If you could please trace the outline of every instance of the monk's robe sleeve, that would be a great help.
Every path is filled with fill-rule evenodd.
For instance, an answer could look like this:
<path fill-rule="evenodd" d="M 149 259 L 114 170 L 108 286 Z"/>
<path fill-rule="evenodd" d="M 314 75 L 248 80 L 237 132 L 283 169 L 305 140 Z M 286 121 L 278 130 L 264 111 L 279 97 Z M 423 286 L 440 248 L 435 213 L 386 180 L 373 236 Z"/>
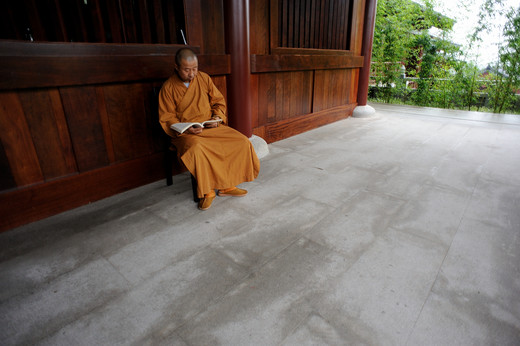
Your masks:
<path fill-rule="evenodd" d="M 212 80 L 208 76 L 208 90 L 210 105 L 211 106 L 212 116 L 218 116 L 223 119 L 223 123 L 227 123 L 226 108 L 226 103 L 223 95 L 214 84 Z"/>
<path fill-rule="evenodd" d="M 173 99 L 173 94 L 171 89 L 171 85 L 165 84 L 161 90 L 159 94 L 159 121 L 163 129 L 168 135 L 172 137 L 176 137 L 177 135 L 175 131 L 171 130 L 170 126 L 175 123 L 180 122 L 177 116 L 175 103 Z"/>

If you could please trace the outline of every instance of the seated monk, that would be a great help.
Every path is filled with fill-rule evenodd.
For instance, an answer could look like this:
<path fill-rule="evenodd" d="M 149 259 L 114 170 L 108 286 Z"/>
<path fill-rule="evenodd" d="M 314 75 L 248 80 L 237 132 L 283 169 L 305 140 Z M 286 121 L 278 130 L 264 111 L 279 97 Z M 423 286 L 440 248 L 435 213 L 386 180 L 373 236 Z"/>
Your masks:
<path fill-rule="evenodd" d="M 185 166 L 197 180 L 197 194 L 200 199 L 198 207 L 202 210 L 208 209 L 216 195 L 214 190 L 218 190 L 218 196 L 243 196 L 248 192 L 235 186 L 241 183 L 254 180 L 259 172 L 260 164 L 253 147 L 248 138 L 239 132 L 227 126 L 226 107 L 225 99 L 206 73 L 198 71 L 198 61 L 194 52 L 186 47 L 177 52 L 175 59 L 175 74 L 164 83 L 159 94 L 159 120 L 163 129 L 172 139 L 172 143 L 177 150 L 179 158 Z M 204 128 L 192 126 L 181 134 L 171 129 L 170 125 L 181 122 L 203 122 L 212 119 L 222 119 L 221 123 L 207 124 Z"/>

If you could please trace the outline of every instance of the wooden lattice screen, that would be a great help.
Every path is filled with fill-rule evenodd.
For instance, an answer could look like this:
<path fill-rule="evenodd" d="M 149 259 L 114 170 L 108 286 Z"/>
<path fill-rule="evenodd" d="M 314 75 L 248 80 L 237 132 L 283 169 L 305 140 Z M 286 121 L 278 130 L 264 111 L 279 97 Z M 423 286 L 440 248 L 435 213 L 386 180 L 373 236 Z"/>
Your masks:
<path fill-rule="evenodd" d="M 1 0 L 0 5 L 0 39 L 27 40 L 61 42 L 138 43 L 183 44 L 181 28 L 185 34 L 184 25 L 184 2 L 180 0 Z"/>
<path fill-rule="evenodd" d="M 302 0 L 298 1 L 288 0 L 278 0 L 278 13 L 279 47 L 325 49 L 350 50 L 350 40 L 351 32 L 353 0 Z"/>

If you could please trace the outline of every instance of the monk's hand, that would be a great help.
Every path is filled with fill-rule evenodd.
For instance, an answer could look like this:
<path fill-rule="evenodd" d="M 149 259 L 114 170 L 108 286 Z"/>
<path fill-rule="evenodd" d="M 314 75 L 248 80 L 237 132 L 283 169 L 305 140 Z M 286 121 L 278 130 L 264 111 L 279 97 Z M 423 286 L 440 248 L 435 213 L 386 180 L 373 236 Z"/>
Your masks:
<path fill-rule="evenodd" d="M 188 132 L 190 134 L 199 134 L 201 133 L 203 129 L 202 127 L 197 127 L 193 126 L 189 128 L 185 131 Z"/>
<path fill-rule="evenodd" d="M 219 123 L 217 122 L 213 123 L 207 124 L 206 123 L 205 128 L 213 128 L 218 127 Z M 217 120 L 221 118 L 217 116 L 212 116 L 211 120 Z"/>

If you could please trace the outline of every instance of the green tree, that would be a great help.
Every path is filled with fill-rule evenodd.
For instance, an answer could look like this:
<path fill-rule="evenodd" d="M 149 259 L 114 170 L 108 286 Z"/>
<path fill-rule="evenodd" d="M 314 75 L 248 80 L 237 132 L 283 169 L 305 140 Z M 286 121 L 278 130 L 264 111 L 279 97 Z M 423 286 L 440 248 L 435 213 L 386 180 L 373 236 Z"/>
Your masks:
<path fill-rule="evenodd" d="M 409 0 L 379 0 L 378 4 L 374 35 L 373 54 L 372 59 L 376 85 L 382 89 L 382 96 L 386 103 L 393 97 L 401 95 L 405 92 L 405 85 L 402 76 L 403 72 L 401 66 L 409 66 L 408 73 L 413 76 L 419 76 L 419 95 L 413 97 L 425 105 L 431 97 L 429 93 L 438 53 L 436 49 L 438 43 L 432 43 L 427 30 L 433 26 L 450 31 L 454 23 L 451 19 L 441 16 L 433 10 L 434 1 L 430 0 L 425 0 L 423 6 Z"/>
<path fill-rule="evenodd" d="M 372 57 L 375 74 L 375 81 L 378 86 L 382 87 L 384 100 L 388 103 L 395 91 L 392 86 L 399 82 L 401 62 L 405 61 L 409 51 L 411 36 L 409 33 L 411 30 L 414 16 L 409 6 L 409 1 L 405 0 L 379 0 L 377 6 L 377 12 L 374 35 L 373 53 Z"/>
<path fill-rule="evenodd" d="M 516 9 L 512 8 L 505 8 L 503 0 L 486 0 L 481 7 L 479 13 L 479 24 L 469 38 L 470 46 L 480 44 L 482 33 L 486 32 L 495 27 L 493 22 L 497 22 L 496 17 L 505 16 L 506 22 L 503 31 L 503 38 L 499 45 L 499 55 L 494 67 L 494 72 L 492 75 L 492 81 L 488 88 L 491 109 L 496 113 L 501 113 L 507 109 L 518 112 L 518 109 L 514 110 L 515 98 L 515 90 L 520 89 L 520 7 Z"/>
<path fill-rule="evenodd" d="M 505 25 L 503 34 L 505 39 L 503 44 L 499 50 L 499 60 L 497 64 L 497 71 L 499 72 L 495 81 L 495 86 L 492 90 L 492 104 L 494 113 L 500 113 L 508 108 L 512 108 L 515 100 L 515 91 L 520 89 L 520 7 L 517 9 L 512 9 L 506 14 L 507 20 Z"/>

